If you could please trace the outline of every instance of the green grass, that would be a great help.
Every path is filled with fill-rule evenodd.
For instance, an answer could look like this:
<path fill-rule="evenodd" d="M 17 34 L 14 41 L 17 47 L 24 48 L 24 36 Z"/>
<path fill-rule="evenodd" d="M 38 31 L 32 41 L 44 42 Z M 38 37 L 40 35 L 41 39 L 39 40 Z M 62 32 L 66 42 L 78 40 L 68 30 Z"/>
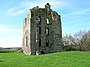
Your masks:
<path fill-rule="evenodd" d="M 0 67 L 90 67 L 90 52 L 83 52 L 75 51 L 77 52 L 70 51 L 72 52 L 62 52 L 47 54 L 35 56 L 27 56 L 22 53 L 15 53 L 17 52 L 9 53 L 0 53 Z"/>

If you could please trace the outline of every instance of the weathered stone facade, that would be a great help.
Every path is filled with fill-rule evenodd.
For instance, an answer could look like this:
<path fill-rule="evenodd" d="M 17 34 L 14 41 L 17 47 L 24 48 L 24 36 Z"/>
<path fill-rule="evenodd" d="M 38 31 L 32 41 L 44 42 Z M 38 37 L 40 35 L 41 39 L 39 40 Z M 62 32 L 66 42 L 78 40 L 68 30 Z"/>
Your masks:
<path fill-rule="evenodd" d="M 23 52 L 27 55 L 35 55 L 47 53 L 58 52 L 63 50 L 62 37 L 62 33 L 61 20 L 60 15 L 57 14 L 59 13 L 57 13 L 50 8 L 51 7 L 48 2 L 45 6 L 45 8 L 40 8 L 37 6 L 29 10 L 31 11 L 28 12 L 27 19 L 26 17 L 24 22 L 23 29 Z"/>

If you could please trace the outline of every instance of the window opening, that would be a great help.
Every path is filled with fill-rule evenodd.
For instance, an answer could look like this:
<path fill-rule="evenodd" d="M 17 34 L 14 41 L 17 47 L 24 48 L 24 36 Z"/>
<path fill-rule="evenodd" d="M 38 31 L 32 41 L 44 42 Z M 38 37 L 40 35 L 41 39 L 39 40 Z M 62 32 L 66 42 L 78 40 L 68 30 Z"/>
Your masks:
<path fill-rule="evenodd" d="M 48 36 L 49 34 L 49 28 L 46 28 L 45 34 L 46 33 Z"/>
<path fill-rule="evenodd" d="M 39 39 L 39 47 L 41 47 L 41 39 Z"/>
<path fill-rule="evenodd" d="M 41 34 L 41 27 L 39 27 L 39 34 Z"/>
<path fill-rule="evenodd" d="M 28 45 L 28 37 L 26 37 L 26 48 Z"/>
<path fill-rule="evenodd" d="M 49 24 L 49 19 L 47 19 L 47 24 Z"/>
<path fill-rule="evenodd" d="M 39 16 L 39 24 L 41 24 L 41 16 Z"/>
<path fill-rule="evenodd" d="M 49 42 L 46 42 L 46 46 L 50 45 L 49 44 Z"/>

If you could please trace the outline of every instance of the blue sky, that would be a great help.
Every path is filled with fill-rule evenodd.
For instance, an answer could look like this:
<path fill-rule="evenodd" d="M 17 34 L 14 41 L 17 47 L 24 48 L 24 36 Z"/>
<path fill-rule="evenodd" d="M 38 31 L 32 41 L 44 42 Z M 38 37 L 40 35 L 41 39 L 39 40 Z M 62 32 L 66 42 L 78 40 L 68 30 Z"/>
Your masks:
<path fill-rule="evenodd" d="M 23 21 L 27 14 L 28 10 L 36 6 L 38 6 L 42 8 L 44 7 L 44 6 L 47 2 L 50 3 L 52 9 L 56 11 L 57 12 L 61 15 L 62 25 L 62 27 L 63 35 L 67 33 L 68 35 L 69 33 L 74 34 L 74 33 L 79 31 L 82 30 L 89 30 L 90 28 L 90 0 L 0 0 L 0 47 L 21 47 L 22 45 L 22 35 Z"/>

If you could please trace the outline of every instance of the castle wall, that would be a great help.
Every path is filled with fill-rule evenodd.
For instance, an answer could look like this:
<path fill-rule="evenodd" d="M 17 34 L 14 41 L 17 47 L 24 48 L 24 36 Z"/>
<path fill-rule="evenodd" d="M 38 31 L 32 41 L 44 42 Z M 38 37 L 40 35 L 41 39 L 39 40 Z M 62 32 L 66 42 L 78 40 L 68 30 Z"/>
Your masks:
<path fill-rule="evenodd" d="M 24 30 L 23 33 L 24 33 L 23 36 L 23 52 L 27 55 L 35 55 L 47 53 L 62 51 L 63 50 L 62 39 L 62 33 L 61 20 L 60 15 L 59 15 L 49 7 L 52 7 L 47 3 L 45 6 L 45 8 L 39 8 L 38 6 L 31 9 L 30 10 L 26 19 L 25 20 L 23 30 Z"/>

